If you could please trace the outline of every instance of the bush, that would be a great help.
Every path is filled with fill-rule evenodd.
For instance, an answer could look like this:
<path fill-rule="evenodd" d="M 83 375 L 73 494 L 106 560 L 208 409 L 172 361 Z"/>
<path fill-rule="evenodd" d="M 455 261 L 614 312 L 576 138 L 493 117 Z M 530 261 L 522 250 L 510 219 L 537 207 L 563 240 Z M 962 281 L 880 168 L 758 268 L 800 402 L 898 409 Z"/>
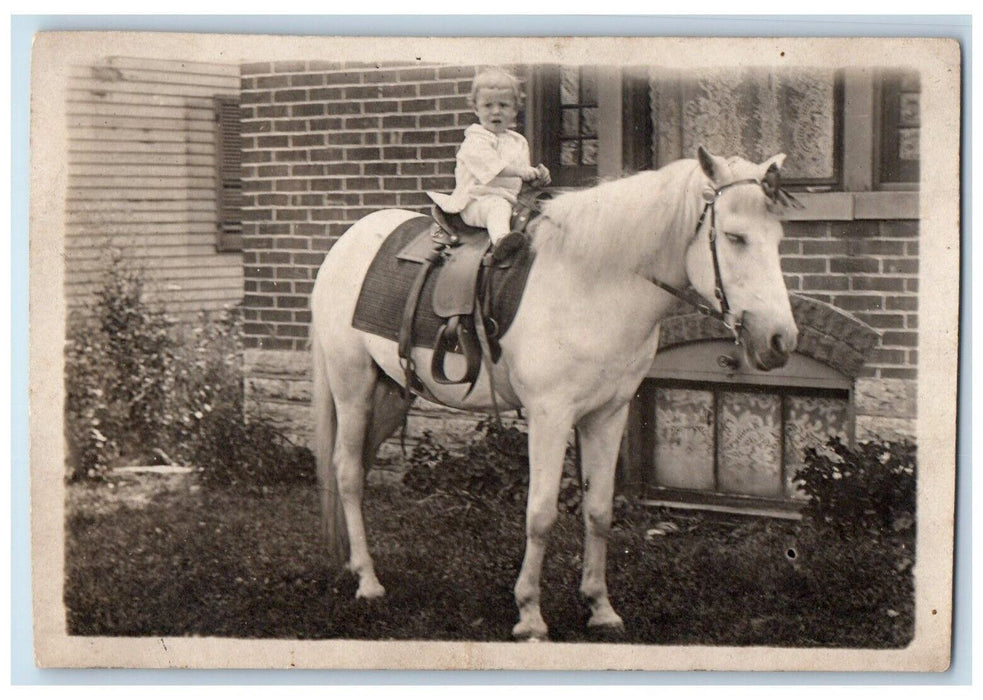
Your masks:
<path fill-rule="evenodd" d="M 426 431 L 409 456 L 402 483 L 420 494 L 444 493 L 459 497 L 471 503 L 492 507 L 511 506 L 525 506 L 529 480 L 528 451 L 528 433 L 515 425 L 500 425 L 488 418 L 479 422 L 476 428 L 477 436 L 461 454 L 454 454 L 435 442 L 433 434 Z M 559 508 L 571 512 L 577 511 L 581 500 L 580 489 L 572 450 L 568 450 L 561 482 Z"/>
<path fill-rule="evenodd" d="M 853 450 L 834 436 L 823 447 L 806 449 L 805 465 L 796 475 L 809 499 L 806 511 L 818 521 L 843 531 L 861 529 L 884 532 L 905 529 L 913 524 L 916 504 L 916 452 L 914 444 L 908 441 L 892 442 L 862 442 Z"/>
<path fill-rule="evenodd" d="M 91 313 L 76 313 L 70 318 L 66 348 L 66 427 L 73 478 L 101 476 L 123 452 L 136 446 L 156 444 L 160 428 L 159 416 L 163 415 L 174 384 L 169 369 L 174 366 L 176 343 L 171 333 L 174 324 L 162 314 L 144 303 L 142 282 L 138 274 L 126 268 L 119 257 L 115 257 L 101 287 L 97 292 Z"/>
<path fill-rule="evenodd" d="M 241 319 L 237 310 L 201 315 L 192 323 L 180 324 L 146 302 L 142 278 L 117 257 L 112 261 L 92 308 L 70 319 L 66 349 L 66 430 L 70 453 L 69 478 L 100 478 L 122 461 L 166 459 L 196 467 L 205 482 L 257 487 L 290 478 L 313 478 L 313 459 L 308 451 L 293 446 L 281 433 L 258 416 L 246 422 L 243 393 Z"/>

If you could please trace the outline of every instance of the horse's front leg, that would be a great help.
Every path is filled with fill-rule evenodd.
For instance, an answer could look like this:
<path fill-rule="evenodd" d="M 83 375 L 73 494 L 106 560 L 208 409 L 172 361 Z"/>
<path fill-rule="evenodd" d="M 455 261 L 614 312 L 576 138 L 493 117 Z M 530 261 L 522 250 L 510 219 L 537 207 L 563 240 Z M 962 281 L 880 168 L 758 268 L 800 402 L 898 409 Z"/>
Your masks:
<path fill-rule="evenodd" d="M 606 580 L 606 559 L 607 541 L 611 528 L 616 462 L 628 413 L 628 405 L 616 409 L 603 408 L 582 420 L 578 426 L 580 438 L 583 476 L 583 510 L 585 525 L 583 572 L 580 590 L 592 611 L 587 625 L 591 630 L 622 632 L 624 627 L 623 621 L 610 604 Z"/>
<path fill-rule="evenodd" d="M 521 569 L 514 590 L 520 618 L 513 630 L 514 638 L 538 641 L 548 639 L 548 628 L 542 617 L 540 605 L 540 580 L 548 534 L 557 517 L 557 503 L 563 462 L 568 438 L 572 425 L 572 417 L 546 411 L 532 411 L 529 416 L 529 447 L 530 477 L 526 521 L 526 549 Z"/>

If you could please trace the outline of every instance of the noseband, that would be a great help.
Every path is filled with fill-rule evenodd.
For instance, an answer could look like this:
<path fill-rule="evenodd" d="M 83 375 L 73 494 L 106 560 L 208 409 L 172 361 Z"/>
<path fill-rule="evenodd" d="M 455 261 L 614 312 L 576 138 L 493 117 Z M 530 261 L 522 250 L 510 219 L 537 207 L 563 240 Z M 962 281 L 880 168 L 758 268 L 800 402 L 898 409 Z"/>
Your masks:
<path fill-rule="evenodd" d="M 766 196 L 775 201 L 796 206 L 798 202 L 779 187 L 777 170 L 769 169 L 764 182 L 754 178 L 748 178 L 734 181 L 715 189 L 708 188 L 702 193 L 705 204 L 695 228 L 694 235 L 698 234 L 709 213 L 709 232 L 708 237 L 713 267 L 715 282 L 714 294 L 720 306 L 719 311 L 705 302 L 701 296 L 688 290 L 682 290 L 654 277 L 651 282 L 696 308 L 701 314 L 717 319 L 734 334 L 736 344 L 740 344 L 740 332 L 743 324 L 741 318 L 734 318 L 723 284 L 717 247 L 716 208 L 717 201 L 724 192 L 732 187 L 751 184 L 761 186 Z"/>

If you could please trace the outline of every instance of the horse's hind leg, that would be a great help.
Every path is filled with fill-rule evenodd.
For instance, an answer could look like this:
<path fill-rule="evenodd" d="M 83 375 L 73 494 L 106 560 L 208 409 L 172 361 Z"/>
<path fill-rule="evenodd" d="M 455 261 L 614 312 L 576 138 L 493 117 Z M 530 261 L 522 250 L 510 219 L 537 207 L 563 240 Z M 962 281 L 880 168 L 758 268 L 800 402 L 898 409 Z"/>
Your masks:
<path fill-rule="evenodd" d="M 373 395 L 371 419 L 368 437 L 363 448 L 363 466 L 366 473 L 372 468 L 379 448 L 386 439 L 390 437 L 402 423 L 412 402 L 413 396 L 407 402 L 402 388 L 399 384 L 380 371 Z"/>
<path fill-rule="evenodd" d="M 628 405 L 612 410 L 605 408 L 586 417 L 578 426 L 580 433 L 583 476 L 583 510 L 585 526 L 585 536 L 582 580 L 580 590 L 592 611 L 587 627 L 598 630 L 624 631 L 623 621 L 610 604 L 606 580 L 606 556 L 607 542 L 612 522 L 613 495 L 617 457 L 628 412 Z"/>
<path fill-rule="evenodd" d="M 377 368 L 367 355 L 347 358 L 346 362 L 334 364 L 335 373 L 331 377 L 337 412 L 337 434 L 334 456 L 338 489 L 347 527 L 350 546 L 349 568 L 359 579 L 356 598 L 380 598 L 385 592 L 376 575 L 369 551 L 362 509 L 365 475 L 363 456 L 371 442 L 369 435 L 372 423 L 373 405 L 378 381 Z"/>

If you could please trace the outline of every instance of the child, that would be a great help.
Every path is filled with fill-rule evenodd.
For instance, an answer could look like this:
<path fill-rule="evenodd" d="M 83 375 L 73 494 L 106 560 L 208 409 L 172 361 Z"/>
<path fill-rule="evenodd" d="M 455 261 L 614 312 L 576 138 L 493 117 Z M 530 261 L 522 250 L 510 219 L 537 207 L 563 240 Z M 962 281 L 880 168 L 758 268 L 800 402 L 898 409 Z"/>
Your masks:
<path fill-rule="evenodd" d="M 494 247 L 493 256 L 496 260 L 505 259 L 524 243 L 522 234 L 509 231 L 512 209 L 523 182 L 533 182 L 541 186 L 550 183 L 549 170 L 543 165 L 531 167 L 528 142 L 522 135 L 508 128 L 514 125 L 522 95 L 518 79 L 499 69 L 488 69 L 478 74 L 473 83 L 469 102 L 480 122 L 466 128 L 464 140 L 457 154 L 455 171 L 456 185 L 452 194 L 427 193 L 447 213 L 459 213 L 464 222 L 472 226 L 487 228 Z"/>

